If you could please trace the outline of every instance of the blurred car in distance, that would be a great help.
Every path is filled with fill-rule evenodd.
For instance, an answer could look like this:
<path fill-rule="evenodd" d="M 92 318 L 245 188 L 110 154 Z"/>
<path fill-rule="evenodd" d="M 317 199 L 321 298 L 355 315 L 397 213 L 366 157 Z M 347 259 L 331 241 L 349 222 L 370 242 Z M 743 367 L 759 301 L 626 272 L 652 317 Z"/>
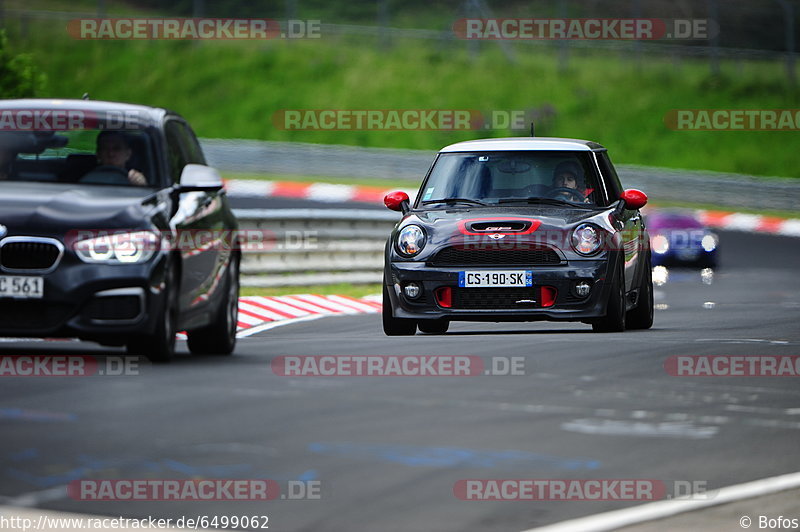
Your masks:
<path fill-rule="evenodd" d="M 718 264 L 717 258 L 719 243 L 719 237 L 700 221 L 692 211 L 663 209 L 647 211 L 645 218 L 651 240 L 652 258 L 653 266 L 681 266 L 701 268 L 716 268 Z"/>

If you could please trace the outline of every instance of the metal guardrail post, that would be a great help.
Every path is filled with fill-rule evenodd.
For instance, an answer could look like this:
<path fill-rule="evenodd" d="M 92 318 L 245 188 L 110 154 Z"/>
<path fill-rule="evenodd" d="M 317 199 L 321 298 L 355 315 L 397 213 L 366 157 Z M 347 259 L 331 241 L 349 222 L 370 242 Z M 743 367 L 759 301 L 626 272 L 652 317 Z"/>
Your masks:
<path fill-rule="evenodd" d="M 793 87 L 796 86 L 795 55 L 796 48 L 795 39 L 795 18 L 793 5 L 786 0 L 776 0 L 780 5 L 784 11 L 786 52 L 786 61 L 787 75 L 790 83 Z"/>

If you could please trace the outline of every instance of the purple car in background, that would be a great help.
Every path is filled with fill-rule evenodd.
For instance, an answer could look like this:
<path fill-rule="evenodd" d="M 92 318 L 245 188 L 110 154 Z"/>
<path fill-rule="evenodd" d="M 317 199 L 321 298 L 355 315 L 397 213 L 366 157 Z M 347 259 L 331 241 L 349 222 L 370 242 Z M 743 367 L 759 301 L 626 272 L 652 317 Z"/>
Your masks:
<path fill-rule="evenodd" d="M 717 252 L 720 239 L 690 211 L 660 210 L 654 210 L 647 213 L 645 217 L 648 231 L 651 239 L 652 261 L 653 266 L 686 266 L 704 268 L 717 268 Z"/>

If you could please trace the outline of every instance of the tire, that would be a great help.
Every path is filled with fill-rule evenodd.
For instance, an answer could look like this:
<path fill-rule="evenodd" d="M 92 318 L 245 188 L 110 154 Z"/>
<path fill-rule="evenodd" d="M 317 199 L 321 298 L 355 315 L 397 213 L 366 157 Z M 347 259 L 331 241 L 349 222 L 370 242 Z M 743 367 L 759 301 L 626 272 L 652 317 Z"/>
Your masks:
<path fill-rule="evenodd" d="M 231 355 L 235 349 L 238 317 L 239 283 L 239 270 L 240 260 L 239 256 L 234 254 L 231 258 L 226 277 L 224 288 L 225 295 L 215 318 L 209 326 L 188 332 L 187 344 L 191 353 L 200 354 Z"/>
<path fill-rule="evenodd" d="M 621 263 L 616 267 L 617 271 L 613 279 L 607 307 L 607 311 L 606 316 L 595 321 L 592 325 L 593 331 L 602 333 L 613 332 L 624 332 L 626 327 L 626 305 L 625 294 L 624 271 Z"/>
<path fill-rule="evenodd" d="M 382 320 L 384 333 L 388 336 L 407 336 L 416 334 L 417 323 L 416 320 L 400 318 L 394 318 L 390 299 L 388 289 L 384 281 L 383 288 L 383 297 Z"/>
<path fill-rule="evenodd" d="M 144 335 L 129 342 L 126 347 L 128 355 L 144 356 L 154 363 L 165 363 L 171 361 L 175 356 L 176 330 L 178 315 L 178 299 L 179 289 L 175 267 L 171 267 L 167 272 L 165 280 L 165 303 L 157 320 L 157 324 L 154 333 L 150 335 Z"/>
<path fill-rule="evenodd" d="M 654 305 L 651 261 L 649 255 L 645 265 L 645 270 L 639 290 L 639 300 L 636 307 L 627 313 L 626 322 L 627 328 L 637 330 L 648 329 L 652 327 L 654 316 Z"/>
<path fill-rule="evenodd" d="M 431 334 L 442 334 L 446 333 L 449 327 L 449 321 L 446 319 L 435 319 L 433 320 L 420 320 L 417 322 L 417 326 L 421 332 Z"/>

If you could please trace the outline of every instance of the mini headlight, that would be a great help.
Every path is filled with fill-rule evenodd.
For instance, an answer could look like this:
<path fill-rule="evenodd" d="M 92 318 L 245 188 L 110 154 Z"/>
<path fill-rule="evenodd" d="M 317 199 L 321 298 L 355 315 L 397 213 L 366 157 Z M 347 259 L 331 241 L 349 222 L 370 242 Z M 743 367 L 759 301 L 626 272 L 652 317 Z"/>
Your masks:
<path fill-rule="evenodd" d="M 651 245 L 652 251 L 658 254 L 664 254 L 668 252 L 670 247 L 669 240 L 665 235 L 658 234 L 653 237 L 651 241 Z"/>
<path fill-rule="evenodd" d="M 421 227 L 412 224 L 406 226 L 398 233 L 397 240 L 397 249 L 400 254 L 409 257 L 416 255 L 420 252 L 425 245 L 426 241 L 426 236 Z"/>
<path fill-rule="evenodd" d="M 580 254 L 585 255 L 590 255 L 598 251 L 602 243 L 601 230 L 596 226 L 589 224 L 581 224 L 573 230 L 571 239 L 573 248 Z"/>
<path fill-rule="evenodd" d="M 155 233 L 148 231 L 141 231 L 129 233 L 114 233 L 76 241 L 73 248 L 78 257 L 85 262 L 90 263 L 123 264 L 131 264 L 145 262 L 151 258 L 159 246 L 159 238 Z"/>

